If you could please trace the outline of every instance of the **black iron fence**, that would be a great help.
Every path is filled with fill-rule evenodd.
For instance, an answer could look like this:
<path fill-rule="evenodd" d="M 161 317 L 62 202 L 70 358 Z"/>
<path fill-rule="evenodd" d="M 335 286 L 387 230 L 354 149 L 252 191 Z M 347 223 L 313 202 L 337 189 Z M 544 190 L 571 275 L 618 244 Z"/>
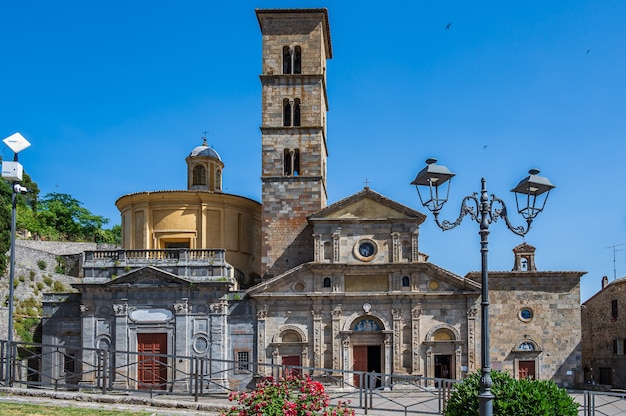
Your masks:
<path fill-rule="evenodd" d="M 210 357 L 174 355 L 104 349 L 77 349 L 70 346 L 33 343 L 0 341 L 0 382 L 6 386 L 108 394 L 114 392 L 141 393 L 156 396 L 175 396 L 177 400 L 197 400 L 210 398 L 225 399 L 230 392 L 253 389 L 257 381 L 266 376 L 281 377 L 292 371 L 307 376 L 323 384 L 333 403 L 349 401 L 349 406 L 362 409 L 365 414 L 375 414 L 380 410 L 402 414 L 442 414 L 454 380 L 414 376 L 294 366 L 214 359 Z M 7 366 L 6 357 L 11 357 L 11 362 Z M 6 355 L 10 347 L 12 354 Z"/>
<path fill-rule="evenodd" d="M 280 365 L 269 363 L 265 364 L 238 360 L 223 360 L 200 356 L 185 356 L 104 349 L 78 349 L 72 346 L 0 341 L 0 384 L 5 386 L 105 394 L 119 392 L 148 394 L 151 398 L 155 396 L 170 396 L 177 400 L 216 400 L 228 403 L 226 399 L 231 391 L 251 390 L 260 379 L 267 376 L 279 378 L 291 372 L 307 375 L 323 384 L 333 403 L 348 402 L 351 407 L 361 409 L 364 414 L 392 414 L 437 415 L 442 414 L 456 380 L 405 375 Z M 579 416 L 608 416 L 626 414 L 626 392 L 579 391 L 571 393 L 580 404 Z M 11 362 L 7 364 L 7 357 L 11 357 Z"/>

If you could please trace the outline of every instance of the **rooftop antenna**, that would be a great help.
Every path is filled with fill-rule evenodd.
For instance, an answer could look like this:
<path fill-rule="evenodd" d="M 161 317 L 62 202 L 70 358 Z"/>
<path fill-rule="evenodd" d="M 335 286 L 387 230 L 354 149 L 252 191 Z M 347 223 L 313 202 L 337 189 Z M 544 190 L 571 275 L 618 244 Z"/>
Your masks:
<path fill-rule="evenodd" d="M 606 247 L 608 249 L 612 249 L 613 253 L 613 261 L 614 281 L 616 278 L 616 252 L 619 251 L 626 251 L 626 249 L 615 249 L 618 247 L 626 245 L 626 243 L 621 243 L 619 244 L 618 244 Z"/>

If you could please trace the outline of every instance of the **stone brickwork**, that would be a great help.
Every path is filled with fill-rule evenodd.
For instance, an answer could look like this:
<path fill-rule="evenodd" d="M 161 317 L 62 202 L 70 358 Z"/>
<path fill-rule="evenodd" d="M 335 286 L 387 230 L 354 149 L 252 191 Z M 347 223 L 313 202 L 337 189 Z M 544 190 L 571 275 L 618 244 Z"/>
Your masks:
<path fill-rule="evenodd" d="M 275 10 L 256 10 L 262 34 L 263 47 L 262 88 L 262 183 L 263 189 L 261 273 L 264 278 L 279 274 L 293 267 L 313 259 L 311 231 L 306 223 L 306 217 L 326 206 L 327 195 L 326 182 L 326 127 L 327 97 L 325 80 L 326 74 L 326 60 L 332 57 L 327 11 L 323 9 Z M 297 52 L 300 63 L 297 70 L 290 63 L 291 69 L 285 74 L 286 59 L 292 60 Z M 291 116 L 297 111 L 299 115 L 298 121 Z"/>
<path fill-rule="evenodd" d="M 583 364 L 585 371 L 585 381 L 590 383 L 611 385 L 613 388 L 626 389 L 626 278 L 622 277 L 609 283 L 605 278 L 602 290 L 597 293 L 582 305 L 582 347 Z"/>
<path fill-rule="evenodd" d="M 581 272 L 556 272 L 514 271 L 512 272 L 489 272 L 490 328 L 491 343 L 490 356 L 492 369 L 509 371 L 515 377 L 522 377 L 525 363 L 534 366 L 535 378 L 552 380 L 563 387 L 573 387 L 582 382 L 583 375 L 581 366 L 580 283 Z M 480 281 L 479 272 L 467 275 L 476 281 Z"/>

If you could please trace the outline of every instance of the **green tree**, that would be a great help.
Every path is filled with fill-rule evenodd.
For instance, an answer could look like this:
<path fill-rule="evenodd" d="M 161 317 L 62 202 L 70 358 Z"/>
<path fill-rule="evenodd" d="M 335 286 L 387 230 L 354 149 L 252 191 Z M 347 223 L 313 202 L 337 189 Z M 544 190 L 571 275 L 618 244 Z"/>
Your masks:
<path fill-rule="evenodd" d="M 49 193 L 37 203 L 37 217 L 43 230 L 49 227 L 57 231 L 65 239 L 75 241 L 80 240 L 91 241 L 95 241 L 103 226 L 109 222 L 109 219 L 93 214 L 87 209 L 83 207 L 81 202 L 77 200 L 70 195 L 61 193 Z"/>
<path fill-rule="evenodd" d="M 524 379 L 515 380 L 507 372 L 491 371 L 492 383 L 491 391 L 495 397 L 493 404 L 493 416 L 578 416 L 578 405 L 565 389 L 559 388 L 553 381 Z M 480 370 L 466 377 L 461 383 L 454 386 L 451 396 L 447 403 L 444 416 L 466 416 L 479 415 L 479 402 L 478 398 L 479 390 Z"/>

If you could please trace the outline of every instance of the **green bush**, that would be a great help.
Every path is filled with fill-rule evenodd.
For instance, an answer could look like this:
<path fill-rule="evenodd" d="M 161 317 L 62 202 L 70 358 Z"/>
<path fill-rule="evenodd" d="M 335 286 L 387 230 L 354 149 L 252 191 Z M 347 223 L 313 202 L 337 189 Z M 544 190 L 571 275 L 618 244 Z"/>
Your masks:
<path fill-rule="evenodd" d="M 40 260 L 38 261 L 37 262 L 37 266 L 38 266 L 40 270 L 45 270 L 47 266 L 46 262 L 44 260 Z"/>
<path fill-rule="evenodd" d="M 58 281 L 54 281 L 52 288 L 54 293 L 62 293 L 66 291 L 66 287 L 65 286 L 62 282 Z"/>
<path fill-rule="evenodd" d="M 44 276 L 42 279 L 44 283 L 48 286 L 52 286 L 53 282 L 53 278 L 52 280 L 49 276 Z"/>
<path fill-rule="evenodd" d="M 36 273 L 32 270 L 29 271 L 30 280 L 33 281 L 35 280 Z"/>
<path fill-rule="evenodd" d="M 507 372 L 491 371 L 492 383 L 491 391 L 495 397 L 493 404 L 493 416 L 578 416 L 578 405 L 565 389 L 559 388 L 553 381 L 523 379 L 515 380 Z M 479 403 L 478 398 L 479 390 L 480 370 L 469 376 L 460 383 L 454 386 L 444 414 L 446 416 L 466 416 L 479 415 Z"/>

